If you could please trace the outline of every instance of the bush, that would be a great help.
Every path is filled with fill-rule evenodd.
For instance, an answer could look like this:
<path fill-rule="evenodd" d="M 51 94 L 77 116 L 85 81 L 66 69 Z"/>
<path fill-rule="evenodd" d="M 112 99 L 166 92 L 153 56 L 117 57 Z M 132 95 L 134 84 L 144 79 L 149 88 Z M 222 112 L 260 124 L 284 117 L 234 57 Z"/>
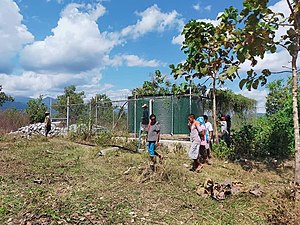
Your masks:
<path fill-rule="evenodd" d="M 97 145 L 101 146 L 110 145 L 108 144 L 113 144 L 113 135 L 112 133 L 108 131 L 103 131 L 105 132 L 102 132 L 98 134 L 97 135 L 95 141 Z"/>
<path fill-rule="evenodd" d="M 266 117 L 261 117 L 253 121 L 252 124 L 244 124 L 239 130 L 235 131 L 232 137 L 232 146 L 234 150 L 236 157 L 259 158 L 270 157 L 281 158 L 281 159 L 290 157 L 293 153 L 294 146 L 293 129 L 293 122 L 291 117 L 288 117 L 284 110 L 282 110 L 270 116 Z"/>
<path fill-rule="evenodd" d="M 227 146 L 227 144 L 222 140 L 221 139 L 219 144 L 214 144 L 212 148 L 213 150 L 214 155 L 218 158 L 225 159 L 230 159 L 234 158 L 235 153 L 234 152 L 233 148 Z"/>

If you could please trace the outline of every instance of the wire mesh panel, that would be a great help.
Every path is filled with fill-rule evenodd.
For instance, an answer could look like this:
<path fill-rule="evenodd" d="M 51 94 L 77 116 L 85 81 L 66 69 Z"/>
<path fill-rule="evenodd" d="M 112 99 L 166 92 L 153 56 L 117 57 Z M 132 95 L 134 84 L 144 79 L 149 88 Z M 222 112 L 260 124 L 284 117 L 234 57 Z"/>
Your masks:
<path fill-rule="evenodd" d="M 139 130 L 143 110 L 142 107 L 143 104 L 147 104 L 148 106 L 149 113 L 153 112 L 156 116 L 161 125 L 161 133 L 164 134 L 186 134 L 189 132 L 187 126 L 187 118 L 191 111 L 193 113 L 197 116 L 203 114 L 203 105 L 200 97 L 178 96 L 168 95 L 170 96 L 148 96 L 135 99 L 133 96 L 128 99 L 128 122 L 129 132 L 138 132 Z"/>

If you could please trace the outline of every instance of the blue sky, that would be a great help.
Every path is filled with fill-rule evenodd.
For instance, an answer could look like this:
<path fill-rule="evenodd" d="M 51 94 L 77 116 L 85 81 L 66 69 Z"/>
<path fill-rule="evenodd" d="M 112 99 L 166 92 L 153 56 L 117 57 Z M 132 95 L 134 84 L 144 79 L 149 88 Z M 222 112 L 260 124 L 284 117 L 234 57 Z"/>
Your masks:
<path fill-rule="evenodd" d="M 139 86 L 152 75 L 157 68 L 171 78 L 169 64 L 176 64 L 184 60 L 185 56 L 180 50 L 182 38 L 180 34 L 185 23 L 192 19 L 204 20 L 217 24 L 216 18 L 218 14 L 231 5 L 238 8 L 242 6 L 242 1 L 235 0 L 219 1 L 178 0 L 174 1 L 158 0 L 85 0 L 0 0 L 0 7 L 0 83 L 6 93 L 16 96 L 36 97 L 40 95 L 55 97 L 63 92 L 64 87 L 71 85 L 76 85 L 78 91 L 85 91 L 87 99 L 98 93 L 105 93 L 113 99 L 124 98 L 129 94 L 132 89 Z M 258 70 L 267 64 L 274 71 L 281 70 L 281 65 L 288 65 L 289 57 L 283 51 L 279 51 L 275 54 L 267 56 L 265 60 L 259 63 Z M 263 106 L 267 92 L 264 88 L 250 92 L 238 90 L 238 81 L 226 86 L 238 93 L 254 98 L 259 102 L 260 111 L 264 111 Z M 269 2 L 275 11 L 288 11 L 284 1 L 273 1 Z M 250 66 L 246 64 L 241 67 L 245 70 Z"/>

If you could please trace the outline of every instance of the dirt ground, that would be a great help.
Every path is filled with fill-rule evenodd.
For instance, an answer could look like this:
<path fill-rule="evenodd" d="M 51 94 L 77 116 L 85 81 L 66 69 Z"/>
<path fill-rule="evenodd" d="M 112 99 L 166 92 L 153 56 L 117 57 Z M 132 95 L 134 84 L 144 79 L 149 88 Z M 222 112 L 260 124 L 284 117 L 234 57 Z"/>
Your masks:
<path fill-rule="evenodd" d="M 190 172 L 190 162 L 184 149 L 173 152 L 160 148 L 165 157 L 163 163 L 158 163 L 155 173 L 149 168 L 147 152 L 137 153 L 122 150 L 111 152 L 104 156 L 99 156 L 100 147 L 80 145 L 63 139 L 52 139 L 36 138 L 29 140 L 2 138 L 0 142 L 0 224 L 20 224 L 24 225 L 45 224 L 268 224 L 298 224 L 291 209 L 295 208 L 288 192 L 293 170 L 291 164 L 287 162 L 271 167 L 264 164 L 251 162 L 249 166 L 212 158 L 212 165 L 206 166 L 200 173 Z M 258 185 L 262 191 L 262 195 L 258 197 L 245 191 L 220 201 L 208 197 L 200 196 L 196 192 L 198 188 L 203 186 L 207 179 L 211 179 L 217 182 L 228 180 L 241 182 L 244 190 L 250 190 L 253 186 Z"/>

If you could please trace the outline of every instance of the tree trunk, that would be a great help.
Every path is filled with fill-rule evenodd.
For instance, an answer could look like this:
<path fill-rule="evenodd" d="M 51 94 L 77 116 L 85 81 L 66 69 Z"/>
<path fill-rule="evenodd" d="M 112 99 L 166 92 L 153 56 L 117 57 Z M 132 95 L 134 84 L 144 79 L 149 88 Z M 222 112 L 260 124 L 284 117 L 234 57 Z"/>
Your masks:
<path fill-rule="evenodd" d="M 292 56 L 292 92 L 293 112 L 293 116 L 294 130 L 295 150 L 295 184 L 300 184 L 300 146 L 299 127 L 298 107 L 297 89 L 298 89 L 297 69 L 297 64 L 296 66 L 298 52 Z"/>
<path fill-rule="evenodd" d="M 212 95 L 213 107 L 212 111 L 213 115 L 213 121 L 215 137 L 215 141 L 218 145 L 219 141 L 218 131 L 217 120 L 216 103 L 216 73 L 213 73 L 213 86 Z"/>

